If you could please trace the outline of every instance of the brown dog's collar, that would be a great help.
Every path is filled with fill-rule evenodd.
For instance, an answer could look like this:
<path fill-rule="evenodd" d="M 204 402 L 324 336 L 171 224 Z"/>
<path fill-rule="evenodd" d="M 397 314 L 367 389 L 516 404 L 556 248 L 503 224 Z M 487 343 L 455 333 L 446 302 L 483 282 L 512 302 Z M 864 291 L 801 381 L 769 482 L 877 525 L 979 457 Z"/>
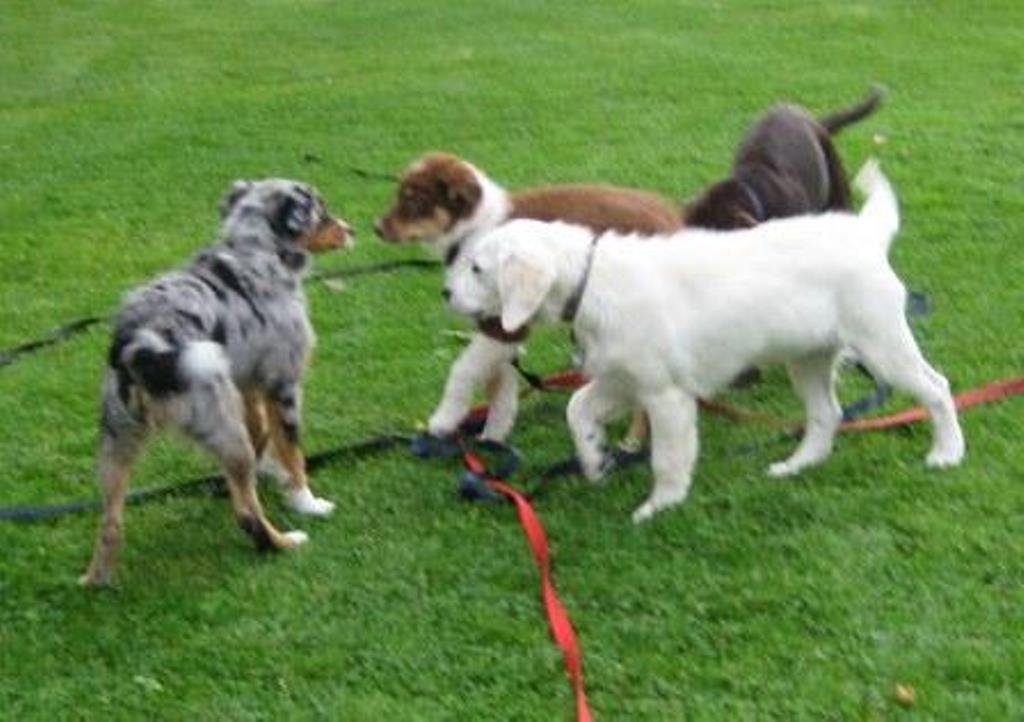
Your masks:
<path fill-rule="evenodd" d="M 516 330 L 511 332 L 505 331 L 501 324 L 500 318 L 495 317 L 479 319 L 477 322 L 477 327 L 479 331 L 490 338 L 507 344 L 520 343 L 524 341 L 529 335 L 529 325 L 524 325 Z"/>

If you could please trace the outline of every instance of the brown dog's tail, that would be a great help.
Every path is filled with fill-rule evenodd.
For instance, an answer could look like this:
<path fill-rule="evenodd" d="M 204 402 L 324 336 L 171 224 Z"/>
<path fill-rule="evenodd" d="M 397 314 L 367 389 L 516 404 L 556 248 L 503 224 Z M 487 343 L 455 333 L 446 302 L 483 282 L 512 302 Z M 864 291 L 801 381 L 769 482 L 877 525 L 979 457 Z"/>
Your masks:
<path fill-rule="evenodd" d="M 819 122 L 831 135 L 835 135 L 846 126 L 860 121 L 876 111 L 885 95 L 885 87 L 875 84 L 863 101 L 856 105 L 836 112 L 820 118 Z"/>

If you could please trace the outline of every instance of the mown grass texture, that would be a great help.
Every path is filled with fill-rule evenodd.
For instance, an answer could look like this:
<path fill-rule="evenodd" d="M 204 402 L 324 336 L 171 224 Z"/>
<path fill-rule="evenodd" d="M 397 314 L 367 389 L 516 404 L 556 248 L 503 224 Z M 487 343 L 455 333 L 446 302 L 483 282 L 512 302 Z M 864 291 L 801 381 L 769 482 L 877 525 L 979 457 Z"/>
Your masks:
<path fill-rule="evenodd" d="M 877 80 L 891 90 L 883 111 L 836 141 L 850 170 L 877 154 L 901 197 L 904 224 L 892 258 L 910 286 L 930 293 L 936 310 L 916 330 L 929 358 L 961 389 L 1022 373 L 1019 249 L 1024 205 L 1024 9 L 1013 3 L 544 2 L 9 2 L 0 7 L 0 255 L 0 347 L 15 344 L 77 316 L 111 311 L 124 291 L 187 257 L 215 235 L 217 200 L 234 178 L 280 175 L 311 181 L 362 234 L 355 252 L 321 259 L 324 270 L 426 253 L 376 243 L 369 226 L 390 200 L 391 186 L 352 175 L 350 167 L 395 173 L 426 149 L 446 149 L 468 157 L 509 187 L 566 181 L 602 181 L 655 189 L 682 201 L 724 173 L 744 129 L 769 105 L 785 98 L 821 113 L 849 104 Z M 964 467 L 941 474 L 923 468 L 928 430 L 844 437 L 830 462 L 789 482 L 770 481 L 763 470 L 788 447 L 767 445 L 774 432 L 705 416 L 695 486 L 687 503 L 640 528 L 628 521 L 651 481 L 647 468 L 630 469 L 598 489 L 573 478 L 557 483 L 538 505 L 553 543 L 558 584 L 582 639 L 590 698 L 598 719 L 1019 719 L 1024 717 L 1024 494 L 1021 402 L 1011 401 L 963 416 L 970 454 Z M 311 544 L 294 554 L 259 557 L 236 529 L 223 500 L 182 499 L 130 509 L 118 590 L 91 594 L 73 585 L 92 551 L 93 516 L 0 530 L 0 709 L 12 719 L 156 719 L 550 720 L 570 716 L 571 696 L 541 615 L 534 570 L 510 509 L 468 506 L 454 500 L 455 465 L 419 462 L 396 452 L 319 471 L 313 484 L 340 507 L 329 521 L 299 519 L 268 488 L 262 495 L 274 520 L 311 532 Z M 352 280 L 341 292 L 315 283 L 308 289 L 319 343 L 307 389 L 307 447 L 313 451 L 388 430 L 409 430 L 431 411 L 466 326 L 442 308 L 436 274 L 412 272 Z M 107 343 L 105 327 L 1 369 L 0 504 L 50 502 L 93 495 L 97 392 Z M 522 476 L 572 452 L 563 421 L 564 396 L 526 400 L 514 441 L 527 455 Z M 211 471 L 211 463 L 175 441 L 158 443 L 134 477 L 139 488 Z M 757 389 L 727 395 L 737 403 L 789 416 L 799 409 L 782 374 L 774 370 Z M 533 369 L 563 369 L 571 351 L 562 331 L 538 332 L 526 359 Z M 917 702 L 905 709 L 893 698 L 896 684 L 913 686 Z"/>

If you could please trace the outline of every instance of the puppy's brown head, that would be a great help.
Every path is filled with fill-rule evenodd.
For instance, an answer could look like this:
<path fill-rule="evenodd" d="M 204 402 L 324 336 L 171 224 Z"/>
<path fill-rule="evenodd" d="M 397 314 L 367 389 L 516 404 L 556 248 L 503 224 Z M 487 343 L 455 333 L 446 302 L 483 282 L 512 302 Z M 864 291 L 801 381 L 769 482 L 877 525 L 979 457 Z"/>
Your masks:
<path fill-rule="evenodd" d="M 747 194 L 735 179 L 729 179 L 714 184 L 699 197 L 684 208 L 684 226 L 692 228 L 703 228 L 725 230 L 748 228 L 757 225 L 756 210 L 748 207 L 750 202 Z"/>
<path fill-rule="evenodd" d="M 458 221 L 471 217 L 482 198 L 482 189 L 475 172 L 469 164 L 453 155 L 442 153 L 431 153 L 414 162 L 400 179 L 395 205 L 375 223 L 375 230 L 383 240 L 393 243 L 407 243 L 435 240 L 452 229 Z"/>
<path fill-rule="evenodd" d="M 270 228 L 276 244 L 285 248 L 318 253 L 352 247 L 354 231 L 347 223 L 333 215 L 316 189 L 304 183 L 282 179 L 268 179 L 259 181 L 236 181 L 221 203 L 221 215 L 227 232 L 230 236 L 235 226 L 254 216 L 262 218 Z"/>

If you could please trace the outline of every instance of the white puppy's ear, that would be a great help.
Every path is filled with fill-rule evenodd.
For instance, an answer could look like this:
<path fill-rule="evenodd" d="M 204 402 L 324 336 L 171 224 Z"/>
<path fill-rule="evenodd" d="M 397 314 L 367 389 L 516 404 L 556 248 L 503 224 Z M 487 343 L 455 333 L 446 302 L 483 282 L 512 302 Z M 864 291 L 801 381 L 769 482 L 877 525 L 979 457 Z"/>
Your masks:
<path fill-rule="evenodd" d="M 523 327 L 537 312 L 553 285 L 555 278 L 554 260 L 549 252 L 537 244 L 517 244 L 505 250 L 498 257 L 498 282 L 501 305 L 501 323 L 504 330 L 509 333 L 513 333 Z"/>

